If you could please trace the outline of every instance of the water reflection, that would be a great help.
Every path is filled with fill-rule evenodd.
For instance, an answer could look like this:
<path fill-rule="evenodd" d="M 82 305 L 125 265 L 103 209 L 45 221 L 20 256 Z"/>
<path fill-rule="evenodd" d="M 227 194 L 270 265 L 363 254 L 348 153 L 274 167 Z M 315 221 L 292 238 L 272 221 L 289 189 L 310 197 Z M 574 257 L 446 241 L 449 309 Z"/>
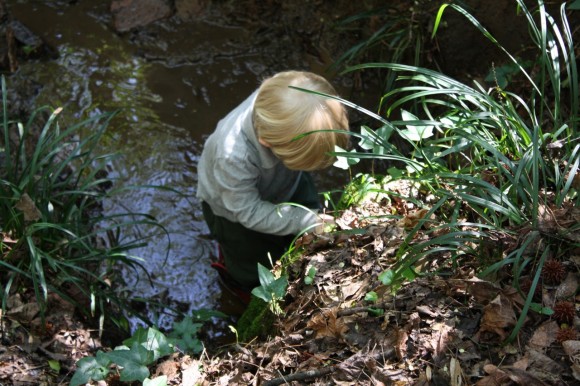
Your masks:
<path fill-rule="evenodd" d="M 202 23 L 188 26 L 198 38 L 196 43 L 183 44 L 183 35 L 168 28 L 169 42 L 158 36 L 153 49 L 136 54 L 135 44 L 105 27 L 102 22 L 106 15 L 105 1 L 87 2 L 55 6 L 50 2 L 21 1 L 11 5 L 13 15 L 58 49 L 59 60 L 23 64 L 9 82 L 18 88 L 18 82 L 35 82 L 43 86 L 36 98 L 36 105 L 64 106 L 63 115 L 73 121 L 102 112 L 120 109 L 103 142 L 103 152 L 121 152 L 122 156 L 109 165 L 110 176 L 118 180 L 118 186 L 141 185 L 169 187 L 180 192 L 153 188 L 127 191 L 104 204 L 107 214 L 131 212 L 145 213 L 153 216 L 167 229 L 171 242 L 170 254 L 166 256 L 167 238 L 159 229 L 135 228 L 135 234 L 127 234 L 120 237 L 150 237 L 147 247 L 130 252 L 139 257 L 152 278 L 152 283 L 130 270 L 121 273 L 127 283 L 119 290 L 143 298 L 150 299 L 183 311 L 201 308 L 218 308 L 221 291 L 208 262 L 215 246 L 203 236 L 207 232 L 195 194 L 197 162 L 203 140 L 215 127 L 216 122 L 256 87 L 259 75 L 252 72 L 251 55 L 230 55 L 232 50 L 245 51 L 228 43 L 228 37 L 236 35 L 231 29 Z M 159 314 L 151 308 L 147 315 L 162 327 L 170 327 L 173 321 L 171 314 Z M 186 55 L 179 52 L 161 52 L 176 46 L 187 51 Z M 152 56 L 157 56 L 168 60 L 151 60 Z M 133 327 L 139 323 L 133 319 Z"/>

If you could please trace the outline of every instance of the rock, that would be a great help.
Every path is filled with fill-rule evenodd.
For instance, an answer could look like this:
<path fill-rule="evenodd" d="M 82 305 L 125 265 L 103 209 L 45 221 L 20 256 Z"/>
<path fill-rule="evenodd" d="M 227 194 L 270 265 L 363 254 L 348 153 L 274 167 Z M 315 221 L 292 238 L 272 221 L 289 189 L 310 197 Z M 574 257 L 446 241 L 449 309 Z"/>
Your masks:
<path fill-rule="evenodd" d="M 113 0 L 111 4 L 111 11 L 113 18 L 114 28 L 119 32 L 126 32 L 137 27 L 144 26 L 152 22 L 171 16 L 173 12 L 173 10 L 169 0 Z"/>
<path fill-rule="evenodd" d="M 175 0 L 176 15 L 182 20 L 192 20 L 197 17 L 201 16 L 206 9 L 208 5 L 208 0 Z"/>

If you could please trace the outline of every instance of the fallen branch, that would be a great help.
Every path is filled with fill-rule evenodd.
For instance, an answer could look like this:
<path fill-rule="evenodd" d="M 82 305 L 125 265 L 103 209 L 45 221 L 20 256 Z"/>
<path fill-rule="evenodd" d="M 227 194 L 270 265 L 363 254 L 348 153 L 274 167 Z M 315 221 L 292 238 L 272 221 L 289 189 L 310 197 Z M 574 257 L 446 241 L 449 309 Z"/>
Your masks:
<path fill-rule="evenodd" d="M 377 360 L 385 360 L 394 356 L 394 349 L 392 348 L 387 349 L 389 350 L 376 352 L 371 354 L 364 354 L 360 352 L 353 355 L 341 364 L 329 366 L 318 369 L 295 373 L 284 376 L 267 381 L 262 386 L 276 386 L 292 382 L 293 381 L 304 381 L 324 376 L 334 372 L 343 370 L 349 366 L 353 366 L 355 363 L 364 362 L 365 356 Z"/>
<path fill-rule="evenodd" d="M 337 370 L 337 366 L 330 366 L 314 370 L 309 370 L 304 372 L 300 372 L 284 376 L 267 381 L 262 386 L 275 386 L 280 385 L 294 381 L 304 381 L 315 378 L 321 377 L 331 373 Z"/>

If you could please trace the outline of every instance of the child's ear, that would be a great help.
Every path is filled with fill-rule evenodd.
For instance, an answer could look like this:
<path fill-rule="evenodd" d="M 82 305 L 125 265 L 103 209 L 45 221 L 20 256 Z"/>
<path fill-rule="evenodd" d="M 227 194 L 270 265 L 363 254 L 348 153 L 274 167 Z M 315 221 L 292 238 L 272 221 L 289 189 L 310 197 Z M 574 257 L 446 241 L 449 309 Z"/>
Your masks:
<path fill-rule="evenodd" d="M 270 148 L 271 146 L 270 144 L 260 137 L 258 139 L 259 143 L 265 147 Z"/>

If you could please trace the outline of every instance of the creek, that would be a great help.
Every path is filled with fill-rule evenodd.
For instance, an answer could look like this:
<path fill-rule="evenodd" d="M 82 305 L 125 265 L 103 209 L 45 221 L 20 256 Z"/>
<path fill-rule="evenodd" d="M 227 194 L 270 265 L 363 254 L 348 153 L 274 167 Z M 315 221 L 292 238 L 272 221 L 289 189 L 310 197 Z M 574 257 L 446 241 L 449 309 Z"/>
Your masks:
<path fill-rule="evenodd" d="M 174 18 L 159 22 L 135 32 L 119 34 L 113 30 L 109 12 L 109 0 L 67 2 L 61 1 L 25 1 L 8 1 L 13 17 L 22 22 L 58 53 L 57 59 L 22 62 L 17 72 L 8 79 L 9 86 L 15 89 L 34 88 L 34 106 L 64 107 L 64 114 L 72 119 L 80 119 L 102 112 L 120 109 L 103 142 L 103 153 L 119 151 L 123 155 L 109 166 L 109 176 L 117 179 L 124 185 L 156 185 L 170 187 L 182 194 L 156 189 L 138 189 L 106 203 L 105 210 L 108 214 L 130 211 L 150 214 L 165 226 L 170 236 L 171 248 L 166 256 L 167 237 L 159 232 L 150 239 L 147 247 L 131 252 L 143 259 L 143 265 L 151 275 L 152 283 L 129 270 L 121 274 L 127 282 L 119 290 L 185 311 L 205 308 L 226 310 L 237 307 L 236 300 L 224 293 L 209 263 L 215 252 L 215 245 L 208 238 L 199 203 L 195 197 L 197 163 L 205 137 L 212 132 L 218 120 L 254 90 L 265 75 L 288 68 L 308 68 L 300 49 L 289 49 L 287 40 L 270 37 L 235 26 L 218 13 L 208 13 L 204 19 L 184 23 Z M 169 313 L 160 313 L 147 309 L 148 316 L 163 328 L 171 327 L 174 317 Z"/>

